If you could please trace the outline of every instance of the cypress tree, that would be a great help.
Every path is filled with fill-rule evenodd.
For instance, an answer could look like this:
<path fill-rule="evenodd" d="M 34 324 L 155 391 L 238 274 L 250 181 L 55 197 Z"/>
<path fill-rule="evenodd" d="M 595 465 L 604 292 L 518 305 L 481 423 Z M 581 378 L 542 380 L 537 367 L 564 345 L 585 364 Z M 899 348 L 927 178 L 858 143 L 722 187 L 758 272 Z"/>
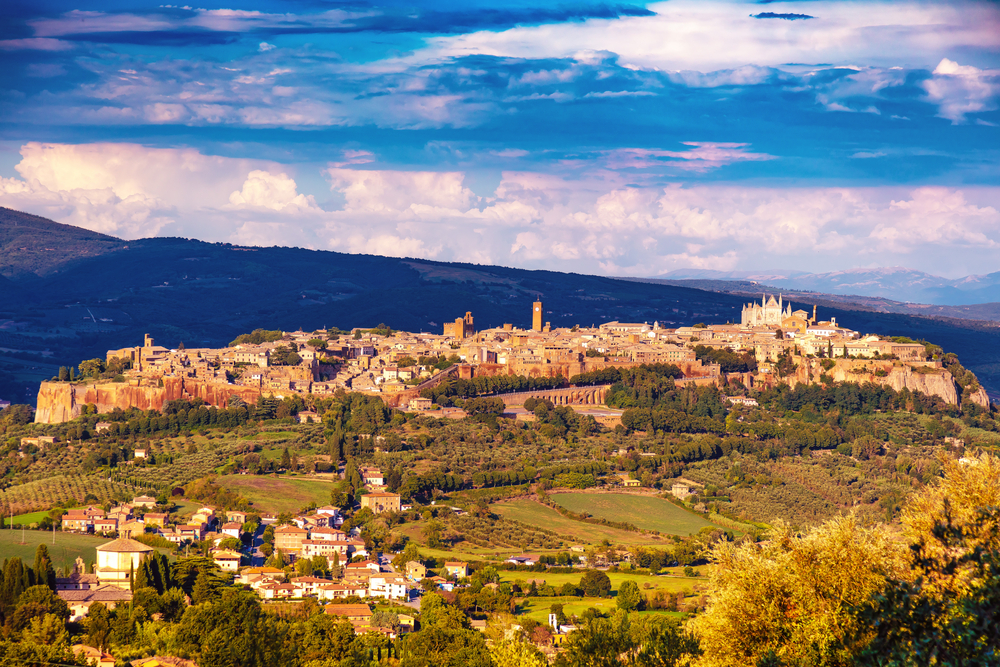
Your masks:
<path fill-rule="evenodd" d="M 56 575 L 48 551 L 47 546 L 43 544 L 39 544 L 36 550 L 34 569 L 35 584 L 48 586 L 50 589 L 55 590 L 56 582 Z"/>

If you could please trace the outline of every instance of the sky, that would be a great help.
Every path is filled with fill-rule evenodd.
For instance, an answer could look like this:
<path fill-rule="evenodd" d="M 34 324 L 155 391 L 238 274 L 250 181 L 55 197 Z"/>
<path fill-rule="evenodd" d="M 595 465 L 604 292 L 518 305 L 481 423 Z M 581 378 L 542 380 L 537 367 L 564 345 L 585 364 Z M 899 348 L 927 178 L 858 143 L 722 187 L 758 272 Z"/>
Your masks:
<path fill-rule="evenodd" d="M 403 1 L 233 0 L 180 6 L 123 0 L 4 0 L 0 13 L 0 205 L 124 238 L 179 236 L 248 245 L 275 245 L 609 275 L 654 277 L 679 269 L 832 271 L 874 266 L 905 266 L 952 278 L 1000 270 L 1000 2 L 808 1 L 800 2 L 524 0 Z"/>

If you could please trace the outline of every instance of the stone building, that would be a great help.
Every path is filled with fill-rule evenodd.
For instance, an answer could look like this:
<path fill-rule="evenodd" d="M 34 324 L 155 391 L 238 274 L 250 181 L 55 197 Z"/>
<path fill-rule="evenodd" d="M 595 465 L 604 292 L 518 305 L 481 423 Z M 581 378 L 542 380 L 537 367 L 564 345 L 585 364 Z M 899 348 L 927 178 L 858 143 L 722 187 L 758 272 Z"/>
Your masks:
<path fill-rule="evenodd" d="M 401 508 L 401 498 L 399 494 L 384 492 L 378 492 L 361 496 L 360 502 L 362 508 L 369 508 L 373 513 L 378 514 L 385 512 L 399 512 Z"/>
<path fill-rule="evenodd" d="M 97 547 L 97 561 L 96 574 L 101 585 L 108 584 L 129 590 L 131 583 L 131 578 L 144 559 L 152 555 L 154 549 L 133 539 L 127 538 L 120 538 Z"/>

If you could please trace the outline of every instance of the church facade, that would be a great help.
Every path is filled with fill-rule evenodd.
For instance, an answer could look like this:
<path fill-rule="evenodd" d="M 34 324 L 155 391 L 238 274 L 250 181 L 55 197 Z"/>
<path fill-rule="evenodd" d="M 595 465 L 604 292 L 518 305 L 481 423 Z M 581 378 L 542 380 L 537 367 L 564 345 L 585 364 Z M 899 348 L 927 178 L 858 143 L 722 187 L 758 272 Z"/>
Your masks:
<path fill-rule="evenodd" d="M 763 327 L 772 327 L 781 328 L 786 333 L 790 332 L 804 335 L 808 327 L 817 324 L 816 306 L 813 306 L 812 316 L 806 311 L 801 309 L 792 311 L 791 302 L 785 303 L 781 294 L 776 301 L 772 294 L 769 298 L 764 294 L 761 303 L 751 303 L 745 304 L 742 310 L 741 324 L 744 328 Z"/>
<path fill-rule="evenodd" d="M 741 323 L 743 327 L 772 326 L 780 327 L 784 320 L 792 316 L 791 302 L 785 305 L 780 294 L 777 301 L 773 296 L 762 295 L 762 300 L 760 304 L 754 303 L 745 304 L 742 310 L 742 316 Z"/>

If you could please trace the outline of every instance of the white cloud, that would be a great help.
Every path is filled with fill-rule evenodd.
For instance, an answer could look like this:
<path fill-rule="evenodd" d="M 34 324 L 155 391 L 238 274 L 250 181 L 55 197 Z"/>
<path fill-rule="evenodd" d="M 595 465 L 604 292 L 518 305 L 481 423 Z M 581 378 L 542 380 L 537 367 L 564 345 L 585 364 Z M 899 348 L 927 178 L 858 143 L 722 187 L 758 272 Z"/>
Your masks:
<path fill-rule="evenodd" d="M 234 191 L 229 198 L 230 205 L 239 208 L 259 208 L 277 211 L 283 211 L 287 209 L 291 211 L 318 209 L 313 197 L 297 193 L 296 182 L 283 173 L 273 174 L 267 171 L 255 170 L 250 172 L 240 191 Z"/>
<path fill-rule="evenodd" d="M 997 99 L 1000 95 L 1000 70 L 984 70 L 968 65 L 964 66 L 945 58 L 934 69 L 932 78 L 923 82 L 923 86 L 930 98 L 939 104 L 939 115 L 950 120 L 955 124 L 965 121 L 966 114 L 997 109 Z"/>
<path fill-rule="evenodd" d="M 310 194 L 301 192 L 288 166 L 204 155 L 192 149 L 156 149 L 130 144 L 25 144 L 18 170 L 20 178 L 0 178 L 0 204 L 95 230 L 130 238 L 155 234 L 188 235 L 211 241 L 287 245 L 347 251 L 626 275 L 654 275 L 681 267 L 752 268 L 780 266 L 827 270 L 855 264 L 906 265 L 942 274 L 993 271 L 1000 240 L 1000 187 L 841 188 L 744 187 L 730 184 L 635 186 L 615 172 L 599 171 L 575 180 L 533 172 L 506 172 L 492 196 L 479 198 L 465 185 L 463 173 L 358 169 L 332 165 L 323 172 L 342 203 L 336 210 L 321 210 Z M 341 153 L 346 159 L 369 160 L 367 153 Z"/>
<path fill-rule="evenodd" d="M 0 40 L 0 50 L 28 50 L 51 51 L 61 51 L 70 50 L 74 48 L 73 44 L 69 42 L 50 38 L 22 38 L 20 39 Z"/>
<path fill-rule="evenodd" d="M 324 172 L 331 182 L 331 188 L 342 193 L 346 199 L 346 210 L 352 212 L 414 213 L 428 207 L 435 209 L 454 211 L 468 210 L 476 199 L 474 193 L 463 185 L 464 174 L 455 172 L 356 170 L 331 167 Z"/>
<path fill-rule="evenodd" d="M 702 173 L 726 165 L 742 161 L 764 161 L 776 159 L 776 156 L 760 153 L 752 153 L 746 150 L 747 143 L 682 142 L 693 149 L 685 151 L 673 151 L 632 148 L 621 148 L 607 152 L 606 163 L 610 169 L 631 168 L 646 168 L 667 165 L 684 170 Z M 669 161 L 662 160 L 666 157 Z"/>
<path fill-rule="evenodd" d="M 596 19 L 433 38 L 428 49 L 413 55 L 414 60 L 481 54 L 503 57 L 566 58 L 582 52 L 609 52 L 618 55 L 622 65 L 673 72 L 715 72 L 721 70 L 739 70 L 745 66 L 778 67 L 790 63 L 817 63 L 891 65 L 933 65 L 925 59 L 953 49 L 976 47 L 994 49 L 1000 29 L 1000 11 L 990 3 L 858 2 L 821 1 L 809 3 L 809 13 L 819 18 L 807 21 L 761 21 L 749 17 L 748 4 L 737 2 L 703 2 L 699 0 L 675 0 L 649 5 L 655 16 Z M 759 71 L 745 70 L 743 75 L 750 81 L 760 78 Z"/>

